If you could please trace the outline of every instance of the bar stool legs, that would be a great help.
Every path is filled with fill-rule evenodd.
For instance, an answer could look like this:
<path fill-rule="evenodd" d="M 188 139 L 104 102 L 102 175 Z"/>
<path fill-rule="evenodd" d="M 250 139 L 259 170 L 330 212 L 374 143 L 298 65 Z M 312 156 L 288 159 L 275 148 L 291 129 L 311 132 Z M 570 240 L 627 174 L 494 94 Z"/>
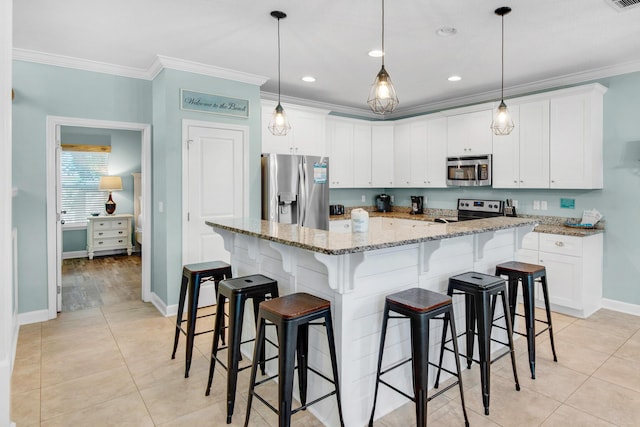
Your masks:
<path fill-rule="evenodd" d="M 429 361 L 429 320 L 446 320 L 442 339 L 443 345 L 446 338 L 446 324 L 450 322 L 452 337 L 457 337 L 453 315 L 453 308 L 450 297 L 422 289 L 414 288 L 387 296 L 385 302 L 379 352 L 373 407 L 368 425 L 372 427 L 375 413 L 380 382 L 381 383 L 415 402 L 416 423 L 417 427 L 427 427 L 427 402 L 446 391 L 457 384 L 459 388 L 465 425 L 469 425 L 465 404 L 462 382 L 460 374 L 461 370 L 457 342 L 453 340 L 454 351 L 456 366 L 456 372 L 446 371 L 457 377 L 457 381 L 430 397 L 428 395 L 428 374 L 429 366 L 442 367 L 443 354 L 439 357 L 441 362 L 437 365 Z M 409 319 L 411 332 L 411 358 L 395 364 L 383 372 L 382 367 L 382 362 L 388 322 L 388 318 L 396 318 Z M 413 396 L 409 396 L 381 378 L 384 374 L 411 361 L 413 369 Z M 391 316 L 390 312 L 396 312 L 401 316 Z"/>

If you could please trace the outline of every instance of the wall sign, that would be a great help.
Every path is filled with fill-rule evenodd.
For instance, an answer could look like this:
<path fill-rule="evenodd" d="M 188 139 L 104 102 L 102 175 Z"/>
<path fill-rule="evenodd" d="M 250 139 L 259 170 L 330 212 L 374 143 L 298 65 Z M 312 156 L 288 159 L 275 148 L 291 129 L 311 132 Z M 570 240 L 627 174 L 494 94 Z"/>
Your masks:
<path fill-rule="evenodd" d="M 249 100 L 233 98 L 181 89 L 180 93 L 181 101 L 181 109 L 208 113 L 228 115 L 247 118 L 249 114 Z"/>

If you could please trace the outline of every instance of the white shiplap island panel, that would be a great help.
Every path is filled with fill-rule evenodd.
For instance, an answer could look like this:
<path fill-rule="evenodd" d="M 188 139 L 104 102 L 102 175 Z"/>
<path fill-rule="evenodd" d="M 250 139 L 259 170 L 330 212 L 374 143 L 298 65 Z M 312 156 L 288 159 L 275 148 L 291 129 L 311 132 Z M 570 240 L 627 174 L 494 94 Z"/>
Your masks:
<path fill-rule="evenodd" d="M 277 280 L 281 295 L 297 292 L 306 292 L 330 300 L 333 314 L 345 426 L 366 426 L 371 411 L 384 299 L 386 295 L 416 286 L 445 294 L 449 276 L 469 271 L 492 274 L 497 263 L 513 260 L 525 234 L 531 231 L 536 224 L 533 219 L 500 217 L 446 224 L 421 222 L 417 227 L 381 227 L 373 220 L 367 233 L 339 233 L 246 218 L 226 219 L 207 222 L 224 239 L 225 247 L 230 253 L 234 277 L 259 273 Z M 383 368 L 410 355 L 409 326 L 407 321 L 390 319 L 383 364 Z M 324 328 L 311 327 L 309 363 L 332 377 Z M 381 385 L 376 414 L 378 418 L 406 403 L 407 399 Z M 335 398 L 329 398 L 308 409 L 327 426 L 339 426 Z M 410 364 L 409 362 L 386 379 L 412 395 Z M 313 374 L 309 374 L 309 402 L 331 389 L 331 385 Z M 438 356 L 442 322 L 432 321 L 430 331 L 430 359 L 435 362 Z M 463 331 L 464 310 L 458 306 L 463 300 L 457 296 L 454 301 L 458 331 Z M 246 310 L 243 339 L 252 337 L 252 310 Z M 450 369 L 454 367 L 452 358 L 446 353 L 445 365 Z M 268 362 L 268 371 L 277 372 L 276 362 Z M 431 368 L 429 376 L 431 386 L 436 372 Z M 252 349 L 248 345 L 243 351 L 249 355 Z"/>

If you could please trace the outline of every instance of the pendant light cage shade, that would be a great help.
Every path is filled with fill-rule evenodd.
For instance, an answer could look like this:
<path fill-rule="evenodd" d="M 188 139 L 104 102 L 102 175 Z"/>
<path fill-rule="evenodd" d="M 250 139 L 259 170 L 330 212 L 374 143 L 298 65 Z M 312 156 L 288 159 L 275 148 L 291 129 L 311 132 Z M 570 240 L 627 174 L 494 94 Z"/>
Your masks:
<path fill-rule="evenodd" d="M 291 126 L 284 110 L 280 102 L 280 84 L 281 80 L 280 73 L 280 23 L 280 19 L 284 19 L 287 15 L 283 12 L 279 11 L 273 11 L 269 14 L 278 21 L 277 42 L 278 40 L 278 103 L 272 115 L 272 118 L 268 125 L 268 130 L 275 136 L 286 136 L 291 129 Z"/>
<path fill-rule="evenodd" d="M 367 102 L 370 108 L 374 113 L 383 115 L 394 111 L 399 102 L 396 92 L 390 77 L 385 68 L 384 63 L 385 52 L 384 43 L 384 0 L 382 0 L 382 65 L 380 70 L 375 79 L 370 91 Z"/>
<path fill-rule="evenodd" d="M 288 119 L 284 110 L 279 102 L 274 110 L 271 121 L 268 125 L 268 129 L 273 135 L 278 136 L 284 136 L 288 133 L 291 128 Z"/>
<path fill-rule="evenodd" d="M 504 16 L 512 11 L 510 7 L 501 7 L 495 10 L 495 14 L 501 17 L 502 32 L 501 41 L 501 101 L 493 116 L 493 120 L 491 125 L 494 135 L 501 136 L 508 135 L 511 133 L 515 126 L 508 109 L 504 101 Z"/>
<path fill-rule="evenodd" d="M 494 113 L 493 119 L 491 127 L 495 135 L 509 135 L 515 126 L 507 107 L 503 100 L 499 106 Z"/>
<path fill-rule="evenodd" d="M 371 87 L 367 102 L 372 111 L 377 114 L 384 114 L 391 113 L 399 103 L 396 92 L 389 75 L 383 65 L 374 82 Z"/>

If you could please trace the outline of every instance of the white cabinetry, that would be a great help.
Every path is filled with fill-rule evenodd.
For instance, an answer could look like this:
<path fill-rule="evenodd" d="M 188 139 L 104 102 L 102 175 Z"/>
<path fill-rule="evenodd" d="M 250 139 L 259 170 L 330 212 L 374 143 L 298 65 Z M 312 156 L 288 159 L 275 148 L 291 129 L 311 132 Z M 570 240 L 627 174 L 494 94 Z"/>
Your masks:
<path fill-rule="evenodd" d="M 553 309 L 566 314 L 582 317 L 588 317 L 601 307 L 602 293 L 602 276 L 603 234 L 597 234 L 585 237 L 569 236 L 536 232 L 526 235 L 522 248 L 518 252 L 517 257 L 519 261 L 545 265 L 550 302 Z M 542 296 L 540 292 L 536 292 L 537 298 L 541 301 Z"/>
<path fill-rule="evenodd" d="M 369 124 L 354 124 L 354 152 L 353 171 L 354 187 L 359 188 L 372 187 L 372 147 L 371 143 L 372 129 Z"/>
<path fill-rule="evenodd" d="M 427 119 L 426 118 L 397 124 L 394 129 L 394 186 L 419 188 L 424 187 L 446 187 L 446 118 Z"/>
<path fill-rule="evenodd" d="M 603 145 L 602 141 L 603 121 L 603 95 L 607 88 L 597 84 L 567 89 L 551 96 L 550 107 L 550 188 L 580 189 L 603 188 Z"/>
<path fill-rule="evenodd" d="M 132 214 L 117 214 L 119 215 L 101 216 L 91 216 L 87 217 L 88 224 L 87 227 L 87 249 L 89 260 L 93 259 L 95 251 L 126 249 L 128 255 L 131 255 L 133 249 L 132 244 L 131 232 L 132 226 Z"/>
<path fill-rule="evenodd" d="M 492 134 L 490 126 L 492 119 L 492 109 L 486 109 L 478 111 L 452 115 L 447 118 L 447 150 L 448 156 L 464 156 L 492 154 Z"/>
<path fill-rule="evenodd" d="M 330 188 L 349 188 L 354 187 L 354 124 L 342 121 L 327 119 L 327 138 L 329 151 L 330 165 Z"/>
<path fill-rule="evenodd" d="M 519 103 L 509 103 L 509 108 L 516 126 L 510 135 L 493 136 L 493 188 L 549 188 L 549 99 Z"/>
<path fill-rule="evenodd" d="M 372 187 L 388 187 L 393 186 L 394 172 L 394 130 L 392 125 L 372 125 L 371 132 L 371 151 Z"/>
<path fill-rule="evenodd" d="M 268 129 L 268 125 L 271 119 L 276 104 L 269 102 L 263 102 L 262 107 L 262 126 L 261 130 L 262 138 L 262 153 L 314 155 L 326 155 L 325 138 L 326 118 L 328 111 L 286 105 L 284 108 L 292 128 L 288 134 L 284 136 L 275 136 L 270 133 Z"/>

